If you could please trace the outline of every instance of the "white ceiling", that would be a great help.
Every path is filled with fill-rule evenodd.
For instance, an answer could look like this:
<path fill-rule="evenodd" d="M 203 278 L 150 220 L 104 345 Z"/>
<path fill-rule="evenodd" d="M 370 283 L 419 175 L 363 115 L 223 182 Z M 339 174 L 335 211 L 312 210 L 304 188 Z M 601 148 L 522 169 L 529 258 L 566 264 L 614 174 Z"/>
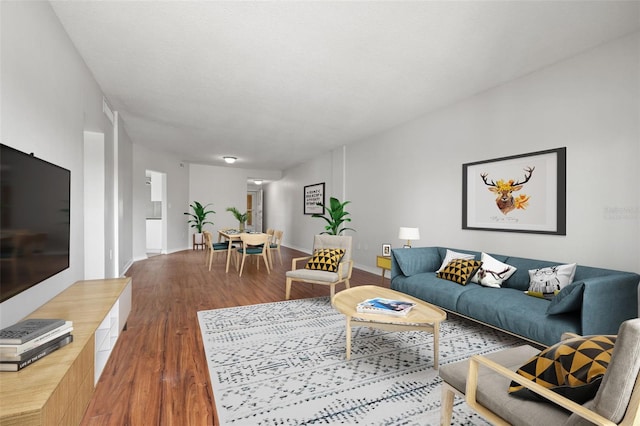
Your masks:
<path fill-rule="evenodd" d="M 199 1 L 52 1 L 52 6 L 113 107 L 122 116 L 126 130 L 134 143 L 176 153 L 183 161 L 222 165 L 222 155 L 236 155 L 238 167 L 283 170 L 312 158 L 328 149 L 363 139 L 428 112 L 526 74 L 613 39 L 640 30 L 640 3 L 636 1 L 391 1 L 383 2 L 319 1 L 231 2 Z"/>

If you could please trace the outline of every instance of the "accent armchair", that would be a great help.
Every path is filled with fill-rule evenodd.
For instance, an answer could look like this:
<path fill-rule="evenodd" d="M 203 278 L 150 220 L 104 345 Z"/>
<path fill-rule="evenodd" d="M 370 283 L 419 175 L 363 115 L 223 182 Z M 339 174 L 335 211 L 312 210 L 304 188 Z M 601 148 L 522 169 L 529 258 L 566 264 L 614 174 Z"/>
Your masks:
<path fill-rule="evenodd" d="M 528 345 L 524 345 L 483 356 L 473 356 L 468 360 L 442 366 L 438 372 L 443 381 L 442 390 L 441 425 L 450 425 L 455 393 L 463 396 L 469 406 L 492 423 L 498 425 L 525 425 L 532 426 L 563 425 L 567 426 L 588 425 L 640 425 L 640 318 L 624 321 L 620 327 L 610 361 L 595 397 L 591 400 L 581 405 L 514 372 L 540 351 Z M 507 389 L 512 380 L 551 402 L 528 400 L 508 394 Z M 577 335 L 563 336 L 563 340 Z"/>
<path fill-rule="evenodd" d="M 306 269 L 305 264 L 314 256 L 309 256 L 292 259 L 292 266 L 290 271 L 286 272 L 286 292 L 285 296 L 288 301 L 290 297 L 292 282 L 301 282 L 315 284 L 325 285 L 330 287 L 330 295 L 333 299 L 336 284 L 344 283 L 346 288 L 350 288 L 350 280 L 352 272 L 353 262 L 351 257 L 352 251 L 352 236 L 340 236 L 321 234 L 314 236 L 313 250 L 315 254 L 320 249 L 344 249 L 344 253 L 339 263 L 335 272 L 331 272 L 323 270 Z"/>

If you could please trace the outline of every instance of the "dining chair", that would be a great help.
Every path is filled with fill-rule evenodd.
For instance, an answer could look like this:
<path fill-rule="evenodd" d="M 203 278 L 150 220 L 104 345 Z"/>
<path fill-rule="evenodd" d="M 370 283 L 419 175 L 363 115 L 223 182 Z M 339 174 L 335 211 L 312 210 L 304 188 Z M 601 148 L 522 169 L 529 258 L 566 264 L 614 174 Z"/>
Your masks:
<path fill-rule="evenodd" d="M 212 234 L 208 231 L 204 231 L 204 241 L 206 252 L 205 250 L 206 255 L 204 256 L 209 259 L 205 261 L 205 266 L 208 261 L 208 268 L 210 272 L 211 270 L 213 257 L 215 253 L 220 253 L 228 250 L 229 242 L 223 242 L 213 243 L 213 238 Z"/>
<path fill-rule="evenodd" d="M 271 238 L 269 246 L 269 259 L 271 263 L 271 267 L 273 268 L 273 252 L 276 251 L 281 264 L 282 266 L 283 264 L 280 248 L 281 242 L 282 242 L 283 232 L 282 230 L 275 230 Z"/>
<path fill-rule="evenodd" d="M 237 253 L 242 255 L 242 260 L 240 266 L 239 276 L 241 277 L 242 275 L 244 264 L 247 256 L 260 256 L 262 257 L 268 273 L 270 274 L 270 271 L 268 259 L 269 235 L 262 233 L 255 234 L 249 233 L 244 233 L 240 235 L 242 247 L 237 249 Z M 257 265 L 257 269 L 259 270 L 260 263 L 258 260 Z"/>

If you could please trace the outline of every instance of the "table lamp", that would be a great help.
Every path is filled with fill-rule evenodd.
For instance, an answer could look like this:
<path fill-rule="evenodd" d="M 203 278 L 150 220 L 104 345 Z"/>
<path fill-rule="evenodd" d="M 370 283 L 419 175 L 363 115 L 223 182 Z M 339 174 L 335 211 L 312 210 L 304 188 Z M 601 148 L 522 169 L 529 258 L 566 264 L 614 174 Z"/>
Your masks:
<path fill-rule="evenodd" d="M 420 239 L 419 228 L 404 227 L 400 227 L 399 231 L 399 235 L 398 238 L 402 240 L 407 240 L 406 246 L 404 247 L 411 247 L 411 240 L 418 240 Z"/>

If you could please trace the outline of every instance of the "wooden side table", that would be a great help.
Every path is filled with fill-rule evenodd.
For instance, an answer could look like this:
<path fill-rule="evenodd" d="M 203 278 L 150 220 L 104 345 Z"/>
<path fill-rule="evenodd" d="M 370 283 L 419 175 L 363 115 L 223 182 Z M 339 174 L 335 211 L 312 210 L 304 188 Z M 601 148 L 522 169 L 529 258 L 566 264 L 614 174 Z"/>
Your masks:
<path fill-rule="evenodd" d="M 381 279 L 382 284 L 384 284 L 385 272 L 387 270 L 391 271 L 391 258 L 388 256 L 382 256 L 378 255 L 376 261 L 377 268 L 378 267 L 382 269 Z"/>

